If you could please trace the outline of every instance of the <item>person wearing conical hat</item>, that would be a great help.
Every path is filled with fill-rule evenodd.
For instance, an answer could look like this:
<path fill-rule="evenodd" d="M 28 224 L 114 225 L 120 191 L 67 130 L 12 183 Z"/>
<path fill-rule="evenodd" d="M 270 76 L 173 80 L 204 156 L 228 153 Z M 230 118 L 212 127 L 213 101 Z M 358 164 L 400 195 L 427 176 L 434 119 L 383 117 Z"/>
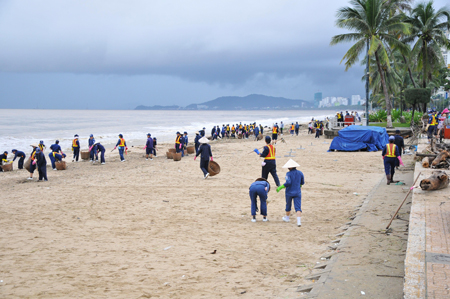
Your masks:
<path fill-rule="evenodd" d="M 257 198 L 259 195 L 260 201 L 261 213 L 264 222 L 268 221 L 267 216 L 267 196 L 270 189 L 270 185 L 266 179 L 262 178 L 258 178 L 255 182 L 252 183 L 249 189 L 249 193 L 251 201 L 251 208 L 252 222 L 256 222 L 256 213 L 258 209 L 257 206 Z"/>
<path fill-rule="evenodd" d="M 305 184 L 304 177 L 303 173 L 295 168 L 301 166 L 293 160 L 291 159 L 282 167 L 289 169 L 286 175 L 286 181 L 283 185 L 279 186 L 276 190 L 278 192 L 286 187 L 285 195 L 286 201 L 286 210 L 285 208 L 286 215 L 281 219 L 286 222 L 289 222 L 290 218 L 289 220 L 293 200 L 294 206 L 297 216 L 297 224 L 300 228 L 301 224 L 301 216 L 302 212 L 301 207 L 301 187 Z"/>
<path fill-rule="evenodd" d="M 206 179 L 209 175 L 208 169 L 209 161 L 213 161 L 213 155 L 212 157 L 211 146 L 207 143 L 209 143 L 209 141 L 206 137 L 202 137 L 199 141 L 201 145 L 199 149 L 194 158 L 194 161 L 200 154 L 201 156 L 200 163 L 200 167 L 202 171 L 204 174 L 204 179 Z"/>

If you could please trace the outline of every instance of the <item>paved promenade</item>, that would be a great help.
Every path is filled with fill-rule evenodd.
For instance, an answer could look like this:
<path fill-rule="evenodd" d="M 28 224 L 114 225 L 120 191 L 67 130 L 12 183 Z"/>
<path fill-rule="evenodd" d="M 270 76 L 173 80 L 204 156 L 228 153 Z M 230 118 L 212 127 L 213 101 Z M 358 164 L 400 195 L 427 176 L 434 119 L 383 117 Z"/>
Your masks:
<path fill-rule="evenodd" d="M 405 271 L 404 294 L 404 298 L 450 298 L 450 188 L 434 191 L 423 191 L 420 189 L 414 189 L 412 200 L 407 252 L 405 262 Z M 420 163 L 416 163 L 414 177 L 415 179 L 420 172 L 421 174 L 416 184 L 418 186 L 421 180 L 430 176 L 433 169 L 424 169 Z M 427 147 L 426 139 L 419 140 L 418 153 Z M 450 171 L 446 171 L 449 175 Z"/>

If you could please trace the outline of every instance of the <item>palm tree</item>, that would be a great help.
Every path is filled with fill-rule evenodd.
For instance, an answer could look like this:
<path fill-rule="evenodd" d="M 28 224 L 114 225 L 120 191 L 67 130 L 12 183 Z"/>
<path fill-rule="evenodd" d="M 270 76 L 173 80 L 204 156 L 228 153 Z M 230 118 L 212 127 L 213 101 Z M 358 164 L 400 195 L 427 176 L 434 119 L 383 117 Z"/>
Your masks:
<path fill-rule="evenodd" d="M 387 127 L 392 127 L 392 121 L 391 114 L 392 104 L 390 98 L 382 65 L 390 68 L 388 53 L 388 48 L 392 46 L 403 50 L 406 46 L 398 40 L 398 36 L 391 33 L 409 34 L 409 25 L 403 22 L 403 13 L 392 14 L 398 4 L 406 1 L 386 0 L 351 0 L 352 7 L 343 7 L 338 10 L 337 17 L 336 26 L 342 28 L 350 30 L 355 32 L 345 34 L 337 35 L 333 37 L 330 44 L 335 45 L 344 42 L 357 42 L 347 51 L 341 62 L 345 59 L 346 71 L 359 60 L 359 56 L 363 53 L 366 43 L 368 47 L 367 56 L 375 56 L 377 67 L 386 104 L 387 116 Z"/>
<path fill-rule="evenodd" d="M 426 3 L 419 3 L 413 10 L 411 15 L 406 21 L 412 25 L 410 38 L 409 36 L 403 40 L 414 44 L 411 54 L 415 60 L 418 69 L 422 71 L 422 87 L 426 88 L 428 83 L 433 77 L 433 71 L 440 68 L 444 65 L 441 47 L 448 47 L 449 42 L 445 35 L 445 29 L 450 29 L 450 10 L 444 7 L 435 12 L 433 5 L 433 0 Z"/>

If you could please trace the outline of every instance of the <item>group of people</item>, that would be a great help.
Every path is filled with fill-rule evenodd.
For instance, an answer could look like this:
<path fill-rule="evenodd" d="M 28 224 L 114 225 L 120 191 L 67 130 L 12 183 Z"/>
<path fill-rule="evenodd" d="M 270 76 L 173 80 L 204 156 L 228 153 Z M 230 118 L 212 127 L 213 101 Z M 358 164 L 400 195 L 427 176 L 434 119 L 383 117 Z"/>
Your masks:
<path fill-rule="evenodd" d="M 430 142 L 430 139 L 434 137 L 438 139 L 442 144 L 442 139 L 444 138 L 444 134 L 445 128 L 446 128 L 450 129 L 450 124 L 449 111 L 446 107 L 442 112 L 437 111 L 436 109 L 428 110 L 428 123 L 427 128 L 428 138 L 428 142 Z"/>
<path fill-rule="evenodd" d="M 286 204 L 285 210 L 286 214 L 282 219 L 283 221 L 288 222 L 290 221 L 290 214 L 293 202 L 297 217 L 297 225 L 301 227 L 301 215 L 302 211 L 301 206 L 301 186 L 303 186 L 305 182 L 303 173 L 295 168 L 299 167 L 299 165 L 291 159 L 282 167 L 289 169 L 288 173 L 286 175 L 286 182 L 281 185 L 276 170 L 276 150 L 270 136 L 266 136 L 265 139 L 266 144 L 261 152 L 257 149 L 253 150 L 263 159 L 261 177 L 251 184 L 249 190 L 249 194 L 251 201 L 251 208 L 252 222 L 256 222 L 256 213 L 258 212 L 257 197 L 259 197 L 260 201 L 261 214 L 264 222 L 268 221 L 267 216 L 267 199 L 270 189 L 270 185 L 268 181 L 268 175 L 271 174 L 277 187 L 276 191 L 278 192 L 285 188 L 286 188 L 285 196 Z"/>
<path fill-rule="evenodd" d="M 348 117 L 352 119 L 353 120 L 347 123 L 348 126 L 348 123 L 352 123 L 357 122 L 355 121 L 361 122 L 361 118 L 357 111 L 351 111 L 349 114 L 349 111 L 346 111 L 345 114 L 341 111 L 342 112 L 336 112 L 335 118 L 338 127 L 340 126 L 344 127 L 345 125 L 345 118 L 349 118 Z"/>

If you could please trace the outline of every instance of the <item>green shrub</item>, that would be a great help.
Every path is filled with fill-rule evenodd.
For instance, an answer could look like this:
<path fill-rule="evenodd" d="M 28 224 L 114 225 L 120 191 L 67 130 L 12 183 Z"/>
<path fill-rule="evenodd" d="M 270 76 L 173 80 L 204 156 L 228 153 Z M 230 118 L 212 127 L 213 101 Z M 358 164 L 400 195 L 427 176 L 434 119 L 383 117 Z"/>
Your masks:
<path fill-rule="evenodd" d="M 387 119 L 387 114 L 385 110 L 379 110 L 370 114 L 369 115 L 369 122 L 385 122 Z"/>

